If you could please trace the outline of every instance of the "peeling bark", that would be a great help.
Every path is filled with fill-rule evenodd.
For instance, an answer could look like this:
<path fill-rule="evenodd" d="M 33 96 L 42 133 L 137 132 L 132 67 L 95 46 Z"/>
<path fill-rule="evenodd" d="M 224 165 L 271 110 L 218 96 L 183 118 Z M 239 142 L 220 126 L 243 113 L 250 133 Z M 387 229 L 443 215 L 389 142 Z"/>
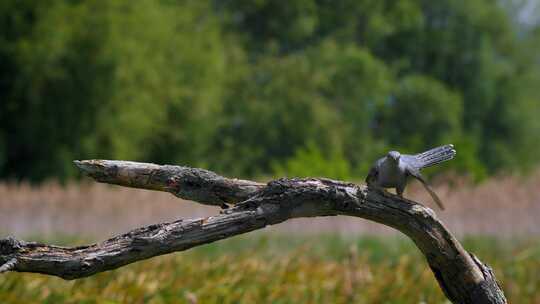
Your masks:
<path fill-rule="evenodd" d="M 74 162 L 82 171 L 97 181 L 131 187 L 171 192 L 178 197 L 210 205 L 235 204 L 232 208 L 224 210 L 218 215 L 206 218 L 181 220 L 142 227 L 100 243 L 78 247 L 62 247 L 7 238 L 0 240 L 0 271 L 36 272 L 68 279 L 82 278 L 101 272 L 118 268 L 124 265 L 152 257 L 183 250 L 280 223 L 292 218 L 343 215 L 360 217 L 395 228 L 410 237 L 423 254 L 447 298 L 454 303 L 506 303 L 506 299 L 490 268 L 465 250 L 439 219 L 432 210 L 422 205 L 379 190 L 328 179 L 280 179 L 264 184 L 243 180 L 225 178 L 207 170 L 176 166 L 169 166 L 121 161 L 91 160 Z"/>

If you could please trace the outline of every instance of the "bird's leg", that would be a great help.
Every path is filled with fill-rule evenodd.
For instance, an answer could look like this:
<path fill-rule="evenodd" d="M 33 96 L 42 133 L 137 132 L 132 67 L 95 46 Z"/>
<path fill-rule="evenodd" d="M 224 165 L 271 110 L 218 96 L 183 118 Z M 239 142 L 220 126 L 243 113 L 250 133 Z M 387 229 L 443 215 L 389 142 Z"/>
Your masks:
<path fill-rule="evenodd" d="M 383 187 L 381 187 L 374 183 L 368 182 L 367 181 L 367 186 L 370 188 L 375 189 L 377 191 L 382 193 L 387 192 Z"/>
<path fill-rule="evenodd" d="M 399 197 L 403 198 L 403 194 L 405 189 L 405 186 L 403 185 L 399 185 L 395 188 L 396 190 L 396 192 Z"/>

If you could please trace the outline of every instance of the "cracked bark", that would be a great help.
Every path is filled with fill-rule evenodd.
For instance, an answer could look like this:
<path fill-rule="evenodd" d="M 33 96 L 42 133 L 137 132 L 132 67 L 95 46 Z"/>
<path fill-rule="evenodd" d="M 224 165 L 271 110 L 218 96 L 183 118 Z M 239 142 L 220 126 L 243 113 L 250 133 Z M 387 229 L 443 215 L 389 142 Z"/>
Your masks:
<path fill-rule="evenodd" d="M 10 271 L 39 273 L 56 276 L 66 279 L 75 279 L 118 268 L 124 265 L 152 257 L 183 250 L 280 223 L 292 218 L 343 215 L 362 217 L 394 228 L 409 236 L 424 255 L 444 294 L 454 303 L 507 303 L 491 269 L 472 254 L 468 253 L 448 230 L 432 210 L 420 204 L 379 190 L 328 179 L 280 179 L 264 184 L 245 180 L 225 178 L 207 170 L 176 166 L 163 166 L 151 164 L 121 161 L 90 160 L 74 162 L 84 173 L 100 182 L 132 187 L 170 192 L 178 197 L 210 205 L 235 204 L 232 208 L 221 211 L 218 215 L 205 218 L 180 220 L 146 226 L 93 245 L 74 247 L 64 247 L 18 240 L 10 237 L 0 240 L 0 272 Z"/>

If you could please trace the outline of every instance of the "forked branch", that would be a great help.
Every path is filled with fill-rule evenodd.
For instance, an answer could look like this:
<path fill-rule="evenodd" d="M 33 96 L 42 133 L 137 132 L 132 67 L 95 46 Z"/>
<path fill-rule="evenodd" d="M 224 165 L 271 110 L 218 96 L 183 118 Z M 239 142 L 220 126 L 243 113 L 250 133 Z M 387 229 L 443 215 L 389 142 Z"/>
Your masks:
<path fill-rule="evenodd" d="M 170 166 L 120 161 L 92 160 L 75 162 L 81 170 L 98 181 L 125 186 L 171 192 L 178 197 L 210 205 L 234 204 L 233 208 L 225 209 L 219 214 L 208 218 L 181 220 L 142 227 L 100 243 L 78 247 L 63 247 L 17 240 L 12 238 L 0 240 L 0 271 L 34 272 L 57 276 L 66 279 L 75 279 L 118 268 L 124 265 L 159 255 L 187 249 L 283 222 L 291 218 L 342 215 L 361 217 L 395 228 L 411 238 L 424 255 L 445 295 L 454 303 L 506 303 L 505 297 L 489 267 L 467 252 L 430 209 L 422 205 L 379 190 L 328 179 L 280 179 L 264 184 L 243 180 L 225 178 L 207 170 L 176 166 Z"/>

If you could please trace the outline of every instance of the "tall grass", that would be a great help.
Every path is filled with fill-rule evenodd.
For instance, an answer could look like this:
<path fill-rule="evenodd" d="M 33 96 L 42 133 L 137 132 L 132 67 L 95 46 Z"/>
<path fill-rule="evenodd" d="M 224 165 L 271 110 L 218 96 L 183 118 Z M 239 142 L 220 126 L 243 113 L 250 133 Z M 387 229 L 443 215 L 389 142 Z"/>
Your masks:
<path fill-rule="evenodd" d="M 401 237 L 373 237 L 347 238 L 324 235 L 320 236 L 287 237 L 269 236 L 263 232 L 252 236 L 239 237 L 208 245 L 185 252 L 172 254 L 133 264 L 114 271 L 99 274 L 89 278 L 70 281 L 34 274 L 11 273 L 0 276 L 0 303 L 447 303 L 424 259 L 411 242 Z M 493 267 L 510 303 L 540 303 L 540 241 L 503 242 L 495 239 L 476 238 L 465 240 L 466 247 Z"/>

